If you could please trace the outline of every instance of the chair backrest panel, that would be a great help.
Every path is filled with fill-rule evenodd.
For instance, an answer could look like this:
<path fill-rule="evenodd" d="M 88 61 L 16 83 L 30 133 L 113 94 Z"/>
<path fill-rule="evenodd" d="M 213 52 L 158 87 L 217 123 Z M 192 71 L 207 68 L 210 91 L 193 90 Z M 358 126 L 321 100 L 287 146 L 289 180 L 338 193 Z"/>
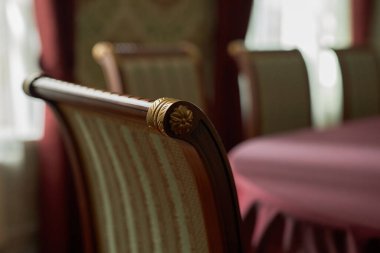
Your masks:
<path fill-rule="evenodd" d="M 301 54 L 298 50 L 280 51 L 254 51 L 246 49 L 240 40 L 230 43 L 230 52 L 236 61 L 238 65 L 242 79 L 239 83 L 239 87 L 241 99 L 242 115 L 245 137 L 247 138 L 259 135 L 269 134 L 303 128 L 311 126 L 311 106 L 308 75 L 305 63 Z"/>
<path fill-rule="evenodd" d="M 241 252 L 239 228 L 239 211 L 229 165 L 219 139 L 213 133 L 213 129 L 207 119 L 197 107 L 187 102 L 170 99 L 160 99 L 154 102 L 145 101 L 98 91 L 41 77 L 28 83 L 26 89 L 29 94 L 47 100 L 60 117 L 61 121 L 76 149 L 74 160 L 78 163 L 77 169 L 81 171 L 78 188 L 86 188 L 89 210 L 82 210 L 82 216 L 91 216 L 91 227 L 95 252 Z"/>
<path fill-rule="evenodd" d="M 176 141 L 164 138 L 160 134 L 148 130 L 144 125 L 128 121 L 115 123 L 111 116 L 107 116 L 97 113 L 81 112 L 72 108 L 65 108 L 64 115 L 69 121 L 72 129 L 76 129 L 75 134 L 83 154 L 88 156 L 84 159 L 92 188 L 96 191 L 92 193 L 94 204 L 99 207 L 94 210 L 102 210 L 96 215 L 100 233 L 105 233 L 98 237 L 105 240 L 102 244 L 105 252 L 158 252 L 162 250 L 169 252 L 185 252 L 190 248 L 198 252 L 207 252 L 208 248 L 204 223 L 199 196 L 195 184 L 195 180 L 180 146 Z M 135 223 L 147 223 L 143 225 Z"/>
<path fill-rule="evenodd" d="M 183 99 L 192 102 L 204 110 L 206 106 L 205 99 L 205 89 L 203 86 L 203 76 L 199 51 L 192 45 L 188 43 L 168 44 L 148 44 L 126 43 L 118 43 L 112 44 L 108 42 L 100 42 L 94 46 L 93 55 L 102 68 L 108 82 L 108 86 L 111 91 L 119 93 L 127 93 L 135 96 L 146 97 L 154 99 L 162 97 L 174 97 L 178 99 Z"/>
<path fill-rule="evenodd" d="M 344 119 L 353 119 L 375 115 L 380 113 L 380 76 L 379 72 L 380 70 L 378 60 L 374 51 L 369 48 L 348 48 L 344 49 L 339 49 L 335 50 L 341 68 L 343 87 L 343 115 Z"/>
<path fill-rule="evenodd" d="M 121 71 L 122 79 L 128 86 L 127 93 L 142 97 L 156 98 L 163 97 L 175 97 L 179 99 L 184 99 L 192 102 L 201 107 L 203 107 L 202 95 L 200 93 L 200 89 L 193 89 L 189 88 L 199 83 L 197 72 L 193 63 L 187 59 L 180 57 L 157 57 L 153 59 L 149 58 L 123 59 L 119 59 L 119 64 Z"/>
<path fill-rule="evenodd" d="M 310 103 L 308 81 L 306 70 L 302 57 L 298 51 L 284 51 L 282 52 L 256 52 L 252 53 L 252 67 L 257 74 L 253 77 L 257 87 L 258 98 L 257 105 L 261 110 L 261 134 L 275 133 L 279 131 L 285 131 L 310 126 Z"/>

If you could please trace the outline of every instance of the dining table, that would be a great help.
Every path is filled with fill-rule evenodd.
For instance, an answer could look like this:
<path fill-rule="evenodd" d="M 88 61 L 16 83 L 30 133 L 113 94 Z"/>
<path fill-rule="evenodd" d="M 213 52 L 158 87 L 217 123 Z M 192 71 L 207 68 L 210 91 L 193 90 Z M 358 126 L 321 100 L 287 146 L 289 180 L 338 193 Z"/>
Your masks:
<path fill-rule="evenodd" d="M 267 225 L 261 225 L 261 235 L 256 231 L 252 239 L 252 244 L 257 243 L 263 234 L 264 229 L 276 215 L 280 213 L 295 220 L 305 221 L 315 225 L 341 229 L 349 232 L 356 241 L 376 238 L 380 238 L 380 116 L 373 116 L 344 122 L 338 126 L 327 129 L 303 129 L 277 134 L 256 137 L 240 143 L 229 152 L 229 157 L 236 186 L 243 221 L 248 220 L 252 207 L 257 207 L 257 202 L 266 211 L 261 216 Z M 356 245 L 356 249 L 349 252 L 361 252 Z M 256 225 L 260 224 L 259 220 Z"/>

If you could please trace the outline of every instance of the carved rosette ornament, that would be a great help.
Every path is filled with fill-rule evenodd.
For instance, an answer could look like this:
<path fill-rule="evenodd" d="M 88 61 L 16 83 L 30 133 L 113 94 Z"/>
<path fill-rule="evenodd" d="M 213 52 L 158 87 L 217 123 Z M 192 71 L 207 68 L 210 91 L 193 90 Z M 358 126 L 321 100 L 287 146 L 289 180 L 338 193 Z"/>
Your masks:
<path fill-rule="evenodd" d="M 147 124 L 151 127 L 156 129 L 162 133 L 168 135 L 182 136 L 190 133 L 194 126 L 194 115 L 193 111 L 189 109 L 190 103 L 188 107 L 186 102 L 169 98 L 161 98 L 154 101 L 152 105 L 149 109 L 147 115 Z"/>
<path fill-rule="evenodd" d="M 177 135 L 181 135 L 189 133 L 191 131 L 194 118 L 193 116 L 193 112 L 183 105 L 179 105 L 179 106 L 175 108 L 173 112 L 170 115 L 170 119 L 169 124 L 170 122 L 171 130 Z"/>

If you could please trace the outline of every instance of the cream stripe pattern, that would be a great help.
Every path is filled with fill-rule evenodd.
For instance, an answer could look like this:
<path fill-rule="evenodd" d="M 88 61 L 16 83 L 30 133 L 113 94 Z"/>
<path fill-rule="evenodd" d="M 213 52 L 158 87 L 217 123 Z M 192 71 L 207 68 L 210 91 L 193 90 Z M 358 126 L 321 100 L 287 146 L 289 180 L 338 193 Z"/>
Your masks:
<path fill-rule="evenodd" d="M 116 249 L 114 239 L 115 238 L 112 227 L 113 222 L 112 211 L 110 210 L 111 206 L 109 199 L 109 195 L 108 191 L 100 163 L 97 153 L 95 149 L 95 145 L 92 141 L 92 139 L 84 122 L 80 115 L 75 113 L 74 115 L 74 119 L 76 122 L 80 132 L 82 134 L 87 145 L 86 147 L 88 152 L 90 153 L 90 158 L 94 161 L 93 168 L 96 177 L 96 181 L 97 185 L 100 189 L 99 191 L 101 195 L 101 199 L 100 201 L 104 203 L 103 208 L 104 206 L 104 213 L 105 217 L 104 221 L 106 226 L 105 227 L 106 231 L 105 238 L 107 246 L 110 253 L 116 253 Z"/>
<path fill-rule="evenodd" d="M 125 59 L 120 59 L 120 62 L 123 78 L 127 86 L 126 92 L 138 96 L 154 99 L 162 97 L 171 97 L 186 100 L 192 102 L 202 108 L 204 107 L 200 88 L 198 86 L 200 83 L 200 77 L 191 59 L 186 59 L 178 57 L 171 57 L 161 58 L 157 57 L 153 59 L 148 58 L 142 59 L 135 59 L 131 58 Z"/>
<path fill-rule="evenodd" d="M 161 223 L 166 224 L 173 224 L 173 226 L 160 227 L 160 232 L 163 233 L 163 242 L 165 246 L 169 252 L 180 252 L 180 250 L 174 242 L 179 240 L 178 232 L 178 224 L 172 222 L 176 220 L 172 213 L 174 209 L 175 204 L 173 198 L 169 198 L 168 194 L 167 189 L 169 189 L 169 184 L 167 180 L 152 180 L 152 187 L 155 193 L 155 203 L 158 209 L 163 211 L 158 213 L 159 217 Z M 146 138 L 146 136 L 141 136 L 144 138 L 137 138 L 138 148 L 150 154 L 155 154 L 151 157 L 145 157 L 144 161 L 147 167 L 152 168 L 157 168 L 157 161 L 159 161 L 159 157 L 156 152 L 153 145 L 151 145 L 150 140 L 152 138 Z M 151 172 L 153 178 L 163 178 L 165 173 L 159 169 L 153 169 L 149 171 Z"/>
<path fill-rule="evenodd" d="M 198 203 L 197 195 L 195 193 L 197 192 L 196 185 L 193 178 L 191 174 L 179 170 L 175 167 L 185 168 L 188 166 L 188 162 L 186 160 L 180 152 L 179 148 L 171 144 L 167 141 L 163 141 L 160 150 L 166 150 L 166 154 L 175 154 L 166 156 L 169 160 L 173 167 L 172 171 L 177 182 L 187 182 L 185 187 L 182 185 L 178 185 L 182 196 L 191 191 L 194 194 L 189 194 L 186 199 L 183 203 L 187 205 L 184 209 L 186 217 L 202 217 L 202 213 L 195 203 Z M 199 226 L 197 219 L 187 223 L 189 234 L 189 241 L 199 241 L 203 240 L 202 235 L 206 234 L 204 226 Z M 199 244 L 196 248 L 192 248 L 191 252 L 207 252 L 207 245 L 203 244 Z"/>
<path fill-rule="evenodd" d="M 116 118 L 100 112 L 90 112 L 73 108 L 65 105 L 63 111 L 73 130 L 80 149 L 84 168 L 90 191 L 93 206 L 96 210 L 94 217 L 97 231 L 99 252 L 105 253 L 132 252 L 169 252 L 208 252 L 207 235 L 203 218 L 199 195 L 194 176 L 190 166 L 177 142 L 148 129 L 145 124 Z"/>
<path fill-rule="evenodd" d="M 129 247 L 130 252 L 138 252 L 136 241 L 136 235 L 134 223 L 134 214 L 131 210 L 127 210 L 129 206 L 130 208 L 133 204 L 131 200 L 130 201 L 131 192 L 129 192 L 125 180 L 123 180 L 124 176 L 121 170 L 122 170 L 121 165 L 118 158 L 116 157 L 116 153 L 111 142 L 110 138 L 108 138 L 108 133 L 107 133 L 102 121 L 98 120 L 97 121 L 101 134 L 102 138 L 109 153 L 113 166 L 115 170 L 118 183 L 120 185 L 122 198 L 124 204 L 123 208 L 127 218 L 126 221 L 126 225 L 128 229 L 130 238 L 129 244 L 130 248 Z"/>
<path fill-rule="evenodd" d="M 149 182 L 149 177 L 146 173 L 141 158 L 135 149 L 130 149 L 132 157 L 135 162 L 137 173 L 138 171 L 139 180 L 143 188 L 144 193 L 146 197 L 146 204 L 148 211 L 151 223 L 152 243 L 153 241 L 154 249 L 153 247 L 154 252 L 160 252 L 159 249 L 162 248 L 160 234 L 158 230 L 159 228 L 159 222 L 157 218 L 157 210 L 155 209 L 153 196 L 153 192 L 151 188 L 151 182 Z M 123 128 L 123 138 L 125 142 L 130 146 L 128 147 L 133 147 L 134 145 L 131 134 L 130 130 L 127 128 Z"/>
<path fill-rule="evenodd" d="M 164 170 L 167 181 L 169 185 L 170 193 L 172 193 L 172 197 L 174 200 L 175 205 L 176 219 L 179 224 L 186 218 L 184 216 L 185 212 L 184 208 L 181 202 L 181 197 L 179 196 L 180 192 L 176 183 L 176 179 L 173 174 L 171 170 Z M 164 154 L 165 150 L 163 149 L 165 148 L 160 140 L 157 136 L 152 136 L 153 143 L 156 150 L 159 154 L 160 161 L 163 167 L 172 167 L 168 160 L 166 154 Z M 180 252 L 190 252 L 185 249 L 189 249 L 190 244 L 188 236 L 189 236 L 185 226 L 179 226 L 179 233 L 182 247 Z"/>

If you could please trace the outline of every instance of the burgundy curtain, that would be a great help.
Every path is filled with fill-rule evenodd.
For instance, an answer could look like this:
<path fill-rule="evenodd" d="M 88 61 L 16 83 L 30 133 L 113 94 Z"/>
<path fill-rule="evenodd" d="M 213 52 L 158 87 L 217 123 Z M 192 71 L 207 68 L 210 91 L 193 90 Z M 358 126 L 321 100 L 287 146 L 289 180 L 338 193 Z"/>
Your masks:
<path fill-rule="evenodd" d="M 40 192 L 41 234 L 41 252 L 51 253 L 72 252 L 74 248 L 71 230 L 75 229 L 71 225 L 73 222 L 72 208 L 74 200 L 69 169 L 67 160 L 56 120 L 50 109 L 46 107 L 46 116 L 44 137 L 38 144 L 40 163 Z M 43 71 L 49 76 L 60 79 L 67 80 L 72 80 L 73 72 L 73 0 L 34 0 L 35 6 L 35 11 L 42 49 L 40 63 Z"/>
<path fill-rule="evenodd" d="M 353 45 L 357 46 L 367 44 L 369 38 L 370 28 L 373 6 L 373 0 L 352 0 L 352 17 L 353 39 Z"/>
<path fill-rule="evenodd" d="M 216 43 L 215 62 L 215 95 L 214 116 L 213 121 L 222 139 L 227 150 L 228 150 L 240 141 L 242 136 L 241 129 L 241 121 L 239 95 L 237 80 L 237 68 L 232 58 L 228 55 L 227 48 L 229 42 L 236 39 L 244 39 L 248 24 L 251 11 L 252 0 L 217 0 L 217 17 Z"/>

